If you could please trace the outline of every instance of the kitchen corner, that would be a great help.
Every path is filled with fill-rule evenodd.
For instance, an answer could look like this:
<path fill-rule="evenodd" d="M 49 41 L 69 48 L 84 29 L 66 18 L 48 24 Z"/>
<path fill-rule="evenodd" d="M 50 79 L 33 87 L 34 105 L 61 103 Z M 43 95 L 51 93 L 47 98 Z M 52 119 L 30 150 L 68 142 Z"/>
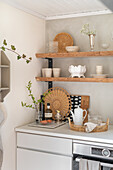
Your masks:
<path fill-rule="evenodd" d="M 0 129 L 0 170 L 113 170 L 113 0 L 61 0 L 27 0 L 23 1 L 19 0 L 1 0 L 0 3 L 0 90 L 0 120 L 1 124 Z"/>

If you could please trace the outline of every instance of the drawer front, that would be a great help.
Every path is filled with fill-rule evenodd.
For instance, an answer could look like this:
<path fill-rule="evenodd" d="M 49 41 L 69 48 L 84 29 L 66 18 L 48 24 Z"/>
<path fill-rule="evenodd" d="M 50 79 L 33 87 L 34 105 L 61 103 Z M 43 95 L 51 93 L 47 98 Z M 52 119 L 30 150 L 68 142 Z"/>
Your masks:
<path fill-rule="evenodd" d="M 31 149 L 36 150 L 49 152 L 62 154 L 67 155 L 73 156 L 72 155 L 72 140 L 68 139 L 59 138 L 53 137 L 45 136 L 30 134 L 21 133 L 17 133 L 17 147 L 19 147 Z"/>
<path fill-rule="evenodd" d="M 58 155 L 57 153 L 57 155 L 48 153 L 32 151 L 30 150 L 22 149 L 18 148 L 17 151 L 17 170 L 72 170 L 72 158 L 67 156 Z"/>

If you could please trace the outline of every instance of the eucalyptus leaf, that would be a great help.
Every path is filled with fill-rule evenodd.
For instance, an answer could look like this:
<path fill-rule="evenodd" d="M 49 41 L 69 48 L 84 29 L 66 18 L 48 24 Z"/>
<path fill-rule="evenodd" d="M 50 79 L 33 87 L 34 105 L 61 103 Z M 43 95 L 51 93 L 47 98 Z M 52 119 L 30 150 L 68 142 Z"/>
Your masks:
<path fill-rule="evenodd" d="M 1 47 L 3 51 L 5 51 L 5 47 L 3 46 Z"/>
<path fill-rule="evenodd" d="M 21 56 L 17 56 L 17 60 L 20 60 L 21 58 Z"/>
<path fill-rule="evenodd" d="M 7 43 L 5 39 L 4 39 L 3 43 L 6 47 L 7 45 Z"/>
<path fill-rule="evenodd" d="M 11 45 L 11 48 L 14 52 L 16 49 L 14 45 Z"/>

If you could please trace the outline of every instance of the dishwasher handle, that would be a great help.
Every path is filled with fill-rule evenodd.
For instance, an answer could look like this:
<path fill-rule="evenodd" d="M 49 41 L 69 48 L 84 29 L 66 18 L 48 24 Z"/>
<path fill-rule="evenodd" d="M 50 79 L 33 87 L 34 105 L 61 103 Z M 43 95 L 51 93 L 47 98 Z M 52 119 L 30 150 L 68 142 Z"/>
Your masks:
<path fill-rule="evenodd" d="M 106 163 L 102 162 L 100 162 L 100 165 L 104 167 L 113 168 L 113 164 Z M 76 162 L 80 162 L 80 159 L 82 158 L 76 158 L 76 160 L 75 158 Z"/>

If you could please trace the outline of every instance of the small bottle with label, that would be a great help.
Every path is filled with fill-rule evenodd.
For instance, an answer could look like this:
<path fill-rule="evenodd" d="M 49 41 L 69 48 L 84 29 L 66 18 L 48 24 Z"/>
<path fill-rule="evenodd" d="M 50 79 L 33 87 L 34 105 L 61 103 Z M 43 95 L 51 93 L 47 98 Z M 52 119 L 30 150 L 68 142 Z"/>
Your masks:
<path fill-rule="evenodd" d="M 52 120 L 52 110 L 50 108 L 50 103 L 47 103 L 47 109 L 45 111 L 45 120 Z"/>

